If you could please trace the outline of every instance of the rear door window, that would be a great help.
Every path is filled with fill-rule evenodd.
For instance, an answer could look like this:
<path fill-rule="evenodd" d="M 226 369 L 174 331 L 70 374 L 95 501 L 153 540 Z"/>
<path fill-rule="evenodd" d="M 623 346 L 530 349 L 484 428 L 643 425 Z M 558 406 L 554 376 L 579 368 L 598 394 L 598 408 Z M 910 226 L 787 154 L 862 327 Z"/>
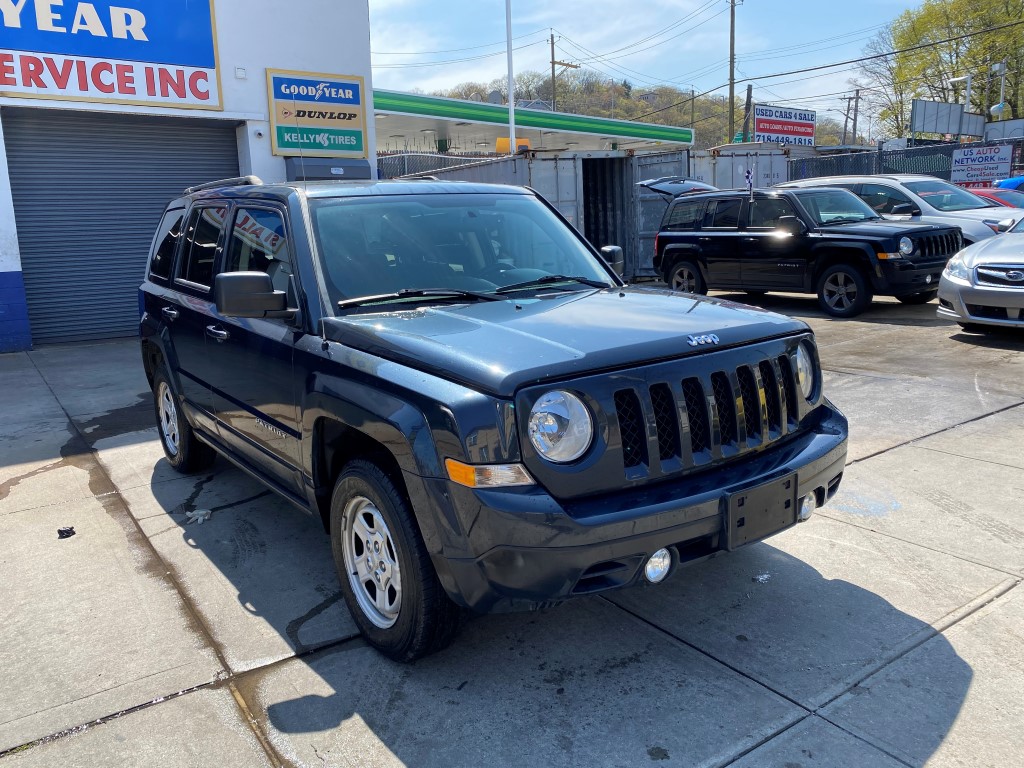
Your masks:
<path fill-rule="evenodd" d="M 155 237 L 149 272 L 151 278 L 162 282 L 167 280 L 170 276 L 176 250 L 182 231 L 182 225 L 184 218 L 185 209 L 173 209 L 167 211 L 164 215 Z"/>
<path fill-rule="evenodd" d="M 709 202 L 703 221 L 703 228 L 722 229 L 738 229 L 742 200 L 737 198 L 717 199 Z"/>
<path fill-rule="evenodd" d="M 216 259 L 227 212 L 227 207 L 203 207 L 192 209 L 187 222 L 181 257 L 177 273 L 177 280 L 185 282 L 207 289 L 212 285 Z"/>

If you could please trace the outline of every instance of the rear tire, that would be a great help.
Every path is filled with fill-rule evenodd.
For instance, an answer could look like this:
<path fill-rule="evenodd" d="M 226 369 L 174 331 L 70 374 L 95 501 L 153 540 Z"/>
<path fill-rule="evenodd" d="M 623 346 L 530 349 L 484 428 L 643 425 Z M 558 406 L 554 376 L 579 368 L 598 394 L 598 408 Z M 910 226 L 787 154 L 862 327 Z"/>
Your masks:
<path fill-rule="evenodd" d="M 666 281 L 672 290 L 696 294 L 707 294 L 707 287 L 699 268 L 693 261 L 684 259 L 675 262 L 669 270 Z"/>
<path fill-rule="evenodd" d="M 400 662 L 410 662 L 446 647 L 458 630 L 461 611 L 448 597 L 439 581 L 409 505 L 387 474 L 370 461 L 356 460 L 348 464 L 338 479 L 331 499 L 330 528 L 333 555 L 348 608 L 367 642 L 387 657 Z"/>
<path fill-rule="evenodd" d="M 930 302 L 936 298 L 938 294 L 938 289 L 904 296 L 896 297 L 899 302 L 906 305 L 922 305 Z"/>
<path fill-rule="evenodd" d="M 865 277 L 857 267 L 847 264 L 836 264 L 826 269 L 819 278 L 817 288 L 819 304 L 824 312 L 832 317 L 849 318 L 860 314 L 869 306 L 873 297 L 871 290 Z"/>
<path fill-rule="evenodd" d="M 176 470 L 184 474 L 192 473 L 206 469 L 212 465 L 216 457 L 215 451 L 197 438 L 182 411 L 180 401 L 175 393 L 165 370 L 162 366 L 155 370 L 153 380 L 154 403 L 159 437 L 168 463 Z"/>

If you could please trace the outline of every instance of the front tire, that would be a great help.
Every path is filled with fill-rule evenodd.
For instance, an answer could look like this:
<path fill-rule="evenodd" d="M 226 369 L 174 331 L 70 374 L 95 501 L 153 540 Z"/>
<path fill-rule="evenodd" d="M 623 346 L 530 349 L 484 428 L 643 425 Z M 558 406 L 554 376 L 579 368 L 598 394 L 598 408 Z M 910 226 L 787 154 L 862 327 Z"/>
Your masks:
<path fill-rule="evenodd" d="M 154 403 L 159 437 L 168 463 L 176 470 L 184 474 L 192 473 L 206 469 L 215 461 L 216 453 L 211 447 L 199 441 L 181 410 L 180 403 L 170 383 L 169 377 L 163 367 L 158 367 L 154 374 L 153 381 Z"/>
<path fill-rule="evenodd" d="M 367 642 L 394 661 L 409 662 L 448 646 L 458 629 L 461 610 L 448 598 L 439 581 L 408 503 L 385 472 L 373 463 L 357 459 L 347 466 L 337 481 L 331 501 L 330 529 L 333 555 L 348 608 Z"/>
<path fill-rule="evenodd" d="M 699 268 L 694 262 L 683 259 L 675 262 L 669 270 L 666 281 L 672 290 L 696 294 L 707 294 L 707 287 Z"/>
<path fill-rule="evenodd" d="M 896 297 L 899 302 L 906 305 L 922 305 L 930 302 L 936 298 L 938 294 L 938 289 L 904 296 Z"/>
<path fill-rule="evenodd" d="M 837 264 L 826 269 L 819 278 L 817 289 L 819 304 L 826 314 L 839 318 L 849 318 L 860 314 L 870 305 L 872 298 L 871 290 L 864 275 L 857 267 L 846 264 Z"/>

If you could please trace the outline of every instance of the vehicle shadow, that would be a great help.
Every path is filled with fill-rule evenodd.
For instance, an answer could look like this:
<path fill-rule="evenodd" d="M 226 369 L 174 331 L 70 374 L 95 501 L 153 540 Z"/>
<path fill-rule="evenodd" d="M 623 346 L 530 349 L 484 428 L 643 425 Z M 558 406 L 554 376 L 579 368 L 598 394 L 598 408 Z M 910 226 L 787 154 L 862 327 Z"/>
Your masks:
<path fill-rule="evenodd" d="M 993 327 L 982 333 L 967 332 L 954 326 L 955 331 L 949 338 L 975 347 L 1002 350 L 1024 351 L 1024 333 L 1021 329 Z"/>
<path fill-rule="evenodd" d="M 750 305 L 799 318 L 838 323 L 858 322 L 887 325 L 926 327 L 946 327 L 955 328 L 948 321 L 938 318 L 935 313 L 937 302 L 914 306 L 900 304 L 895 300 L 877 299 L 861 314 L 853 318 L 846 319 L 829 317 L 820 309 L 816 298 L 809 295 L 781 294 L 770 293 L 754 296 L 744 293 L 726 293 L 714 292 L 713 297 Z"/>
<path fill-rule="evenodd" d="M 328 540 L 319 523 L 265 492 L 259 483 L 219 462 L 215 472 L 192 480 L 168 482 L 157 466 L 150 489 L 159 506 L 140 522 L 177 576 L 235 675 L 235 683 L 283 761 L 304 765 L 634 765 L 657 759 L 668 765 L 723 764 L 822 708 L 838 707 L 837 726 L 854 717 L 853 731 L 918 766 L 934 753 L 957 718 L 973 674 L 942 635 L 873 592 L 843 580 L 825 578 L 812 566 L 765 543 L 680 571 L 665 585 L 576 600 L 543 612 L 471 618 L 449 649 L 410 665 L 391 663 L 359 640 L 341 599 Z M 916 643 L 942 657 L 941 676 L 899 685 L 874 687 L 863 679 Z M 205 523 L 188 523 L 190 511 L 212 509 Z M 864 743 L 865 762 L 882 755 Z"/>

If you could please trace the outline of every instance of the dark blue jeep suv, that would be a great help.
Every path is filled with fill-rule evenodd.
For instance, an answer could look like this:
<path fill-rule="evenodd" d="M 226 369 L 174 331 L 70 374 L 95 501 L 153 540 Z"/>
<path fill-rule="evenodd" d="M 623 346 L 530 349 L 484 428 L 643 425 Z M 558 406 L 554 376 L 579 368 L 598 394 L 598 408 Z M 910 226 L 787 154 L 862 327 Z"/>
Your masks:
<path fill-rule="evenodd" d="M 321 518 L 329 535 L 347 604 L 368 641 L 393 659 L 410 660 L 442 647 L 454 636 L 461 612 L 530 608 L 640 582 L 660 583 L 676 568 L 766 537 L 805 519 L 837 491 L 846 459 L 847 421 L 824 397 L 816 345 L 807 325 L 790 318 L 706 297 L 625 286 L 618 276 L 619 247 L 594 248 L 537 194 L 523 188 L 428 181 L 265 185 L 250 176 L 193 188 L 169 204 L 156 234 L 141 294 L 141 346 L 167 461 L 183 472 L 199 470 L 218 452 L 307 513 Z"/>

